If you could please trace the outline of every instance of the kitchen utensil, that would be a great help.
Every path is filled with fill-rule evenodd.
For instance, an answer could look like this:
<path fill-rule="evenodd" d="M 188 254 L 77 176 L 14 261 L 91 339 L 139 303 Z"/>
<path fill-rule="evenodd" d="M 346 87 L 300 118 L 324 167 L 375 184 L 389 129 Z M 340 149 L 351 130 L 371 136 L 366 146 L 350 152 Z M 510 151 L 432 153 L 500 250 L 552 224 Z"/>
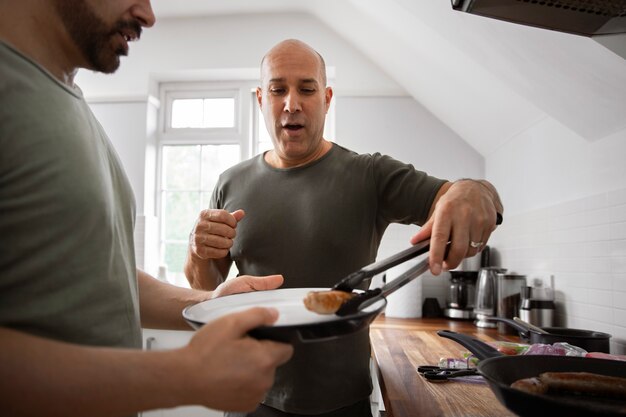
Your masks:
<path fill-rule="evenodd" d="M 425 298 L 422 308 L 422 316 L 425 318 L 432 318 L 441 317 L 442 313 L 441 308 L 437 299 L 433 297 Z"/>
<path fill-rule="evenodd" d="M 521 295 L 522 287 L 526 285 L 526 276 L 515 274 L 497 273 L 497 303 L 496 316 L 512 319 L 514 317 L 519 315 L 521 300 Z M 515 334 L 515 332 L 503 323 L 498 323 L 498 332 L 501 334 Z"/>
<path fill-rule="evenodd" d="M 626 362 L 577 357 L 536 355 L 504 356 L 494 348 L 483 342 L 470 336 L 441 329 L 439 335 L 453 340 L 467 348 L 480 360 L 477 367 L 478 373 L 484 377 L 500 402 L 511 411 L 522 417 L 534 417 L 540 415 L 549 415 L 575 417 L 600 416 L 605 417 L 625 417 L 626 399 L 610 399 L 579 395 L 571 396 L 567 395 L 557 396 L 542 394 L 532 394 L 509 387 L 511 383 L 524 378 L 535 377 L 544 372 L 588 372 L 602 375 L 622 377 L 626 374 Z"/>
<path fill-rule="evenodd" d="M 325 339 L 333 339 L 366 328 L 386 306 L 386 299 L 378 299 L 372 304 L 351 315 L 340 317 L 336 315 L 320 315 L 307 310 L 302 301 L 309 291 L 317 291 L 328 290 L 328 288 L 293 288 L 262 291 L 257 291 L 225 296 L 205 301 L 188 307 L 183 310 L 183 317 L 193 328 L 197 329 L 210 322 L 227 314 L 243 310 L 254 306 L 273 307 L 279 311 L 279 319 L 271 326 L 264 326 L 251 330 L 249 334 L 258 339 L 268 339 L 295 344 L 319 341 Z"/>
<path fill-rule="evenodd" d="M 544 334 L 549 334 L 548 332 L 532 324 L 525 321 L 518 317 L 514 317 L 513 320 L 519 324 L 520 324 L 539 333 Z"/>
<path fill-rule="evenodd" d="M 522 302 L 520 308 L 520 317 L 527 322 L 540 327 L 548 327 L 553 326 L 554 320 L 554 315 L 556 307 L 554 300 L 554 292 L 553 287 L 529 287 L 525 286 L 522 290 Z"/>
<path fill-rule="evenodd" d="M 475 316 L 474 312 L 475 294 L 475 289 L 478 271 L 450 271 L 450 283 L 448 287 L 448 292 L 446 302 L 446 308 L 443 313 L 445 317 L 457 319 L 473 319 Z"/>
<path fill-rule="evenodd" d="M 334 285 L 332 289 L 348 292 L 352 292 L 356 287 L 366 279 L 370 278 L 406 261 L 428 252 L 431 239 L 427 239 L 403 251 L 377 262 L 371 264 L 364 267 L 359 270 L 352 273 Z M 500 225 L 503 220 L 502 214 L 496 213 L 496 225 Z M 446 254 L 447 256 L 447 247 Z"/>
<path fill-rule="evenodd" d="M 611 334 L 589 330 L 565 328 L 561 327 L 545 327 L 541 328 L 548 333 L 546 334 L 537 332 L 522 325 L 513 320 L 493 316 L 492 320 L 504 323 L 514 328 L 518 331 L 521 338 L 533 344 L 539 343 L 544 344 L 552 344 L 560 342 L 564 342 L 582 348 L 589 352 L 599 352 L 610 353 L 610 342 Z"/>
<path fill-rule="evenodd" d="M 496 315 L 497 275 L 499 273 L 506 272 L 506 269 L 498 267 L 485 267 L 480 270 L 477 283 L 475 307 L 476 319 L 475 323 L 477 327 L 486 328 L 492 328 L 497 327 L 495 323 L 488 319 Z"/>
<path fill-rule="evenodd" d="M 430 249 L 430 238 L 389 257 L 366 266 L 350 274 L 334 285 L 332 289 L 348 292 L 352 292 L 361 283 L 365 280 L 381 273 L 391 268 L 416 257 L 425 253 Z"/>
<path fill-rule="evenodd" d="M 408 283 L 429 269 L 429 259 L 423 260 L 380 288 L 376 288 L 359 293 L 349 300 L 342 304 L 336 314 L 342 316 L 354 314 L 358 311 L 387 296 Z"/>
<path fill-rule="evenodd" d="M 417 368 L 418 373 L 428 380 L 431 381 L 446 381 L 452 378 L 467 376 L 476 376 L 479 374 L 475 368 L 470 369 L 466 369 L 444 368 L 437 366 L 426 365 L 422 365 Z"/>

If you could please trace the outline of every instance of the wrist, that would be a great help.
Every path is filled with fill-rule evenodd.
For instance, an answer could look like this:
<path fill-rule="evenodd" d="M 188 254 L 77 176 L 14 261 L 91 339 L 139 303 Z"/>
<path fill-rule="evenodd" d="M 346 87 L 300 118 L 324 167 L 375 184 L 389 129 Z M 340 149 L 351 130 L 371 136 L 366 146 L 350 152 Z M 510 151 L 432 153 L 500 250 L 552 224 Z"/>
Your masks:
<path fill-rule="evenodd" d="M 494 186 L 489 182 L 485 180 L 478 180 L 467 178 L 463 178 L 455 182 L 470 182 L 479 186 L 485 191 L 487 192 L 494 206 L 496 213 L 496 224 L 498 225 L 502 223 L 503 219 L 503 213 L 504 209 L 498 193 Z"/>

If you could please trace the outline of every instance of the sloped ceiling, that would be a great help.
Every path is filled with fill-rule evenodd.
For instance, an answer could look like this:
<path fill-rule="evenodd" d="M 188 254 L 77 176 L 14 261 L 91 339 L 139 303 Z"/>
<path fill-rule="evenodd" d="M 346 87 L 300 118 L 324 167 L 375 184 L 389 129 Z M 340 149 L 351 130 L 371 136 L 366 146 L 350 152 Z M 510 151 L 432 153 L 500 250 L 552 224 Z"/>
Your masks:
<path fill-rule="evenodd" d="M 453 11 L 448 0 L 323 0 L 307 1 L 285 0 L 152 0 L 153 8 L 158 18 L 247 13 L 303 12 L 312 14 L 331 28 L 374 62 L 418 101 L 485 157 L 505 142 L 544 118 L 552 118 L 584 139 L 594 141 L 626 128 L 626 60 L 590 38 L 523 26 Z"/>

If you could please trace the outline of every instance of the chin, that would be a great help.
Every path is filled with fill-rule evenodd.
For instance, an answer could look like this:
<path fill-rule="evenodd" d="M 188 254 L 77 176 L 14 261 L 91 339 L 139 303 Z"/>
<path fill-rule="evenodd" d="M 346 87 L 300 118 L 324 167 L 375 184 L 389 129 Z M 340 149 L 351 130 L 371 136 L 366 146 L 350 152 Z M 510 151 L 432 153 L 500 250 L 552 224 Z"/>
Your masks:
<path fill-rule="evenodd" d="M 113 55 L 104 54 L 100 54 L 92 64 L 93 70 L 107 74 L 113 73 L 119 68 L 120 64 L 120 55 L 126 55 L 117 50 Z"/>

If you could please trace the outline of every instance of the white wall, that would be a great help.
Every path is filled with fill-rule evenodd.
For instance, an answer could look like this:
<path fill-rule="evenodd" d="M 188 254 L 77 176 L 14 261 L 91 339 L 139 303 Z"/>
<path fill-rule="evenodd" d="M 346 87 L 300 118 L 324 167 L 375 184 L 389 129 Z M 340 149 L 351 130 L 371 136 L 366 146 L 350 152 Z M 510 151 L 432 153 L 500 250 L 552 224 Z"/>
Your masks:
<path fill-rule="evenodd" d="M 131 44 L 129 56 L 122 59 L 121 67 L 113 76 L 81 71 L 77 77 L 77 82 L 87 96 L 109 96 L 123 95 L 146 96 L 150 91 L 151 80 L 165 80 L 178 79 L 182 76 L 192 79 L 202 78 L 207 70 L 224 69 L 252 69 L 256 77 L 262 56 L 279 41 L 289 38 L 298 38 L 310 44 L 324 56 L 327 66 L 336 68 L 334 88 L 337 95 L 353 94 L 364 95 L 381 94 L 406 95 L 405 91 L 384 73 L 377 66 L 321 22 L 310 15 L 300 14 L 269 14 L 208 17 L 193 19 L 162 19 L 152 28 L 145 30 L 140 41 Z"/>
<path fill-rule="evenodd" d="M 553 120 L 546 118 L 519 135 L 486 158 L 487 177 L 498 186 L 505 206 L 505 222 L 493 236 L 492 245 L 496 247 L 500 264 L 512 271 L 525 274 L 530 278 L 547 278 L 554 274 L 560 325 L 608 332 L 613 335 L 612 352 L 626 354 L 626 165 L 623 160 L 626 153 L 626 129 L 593 142 L 586 141 Z"/>

